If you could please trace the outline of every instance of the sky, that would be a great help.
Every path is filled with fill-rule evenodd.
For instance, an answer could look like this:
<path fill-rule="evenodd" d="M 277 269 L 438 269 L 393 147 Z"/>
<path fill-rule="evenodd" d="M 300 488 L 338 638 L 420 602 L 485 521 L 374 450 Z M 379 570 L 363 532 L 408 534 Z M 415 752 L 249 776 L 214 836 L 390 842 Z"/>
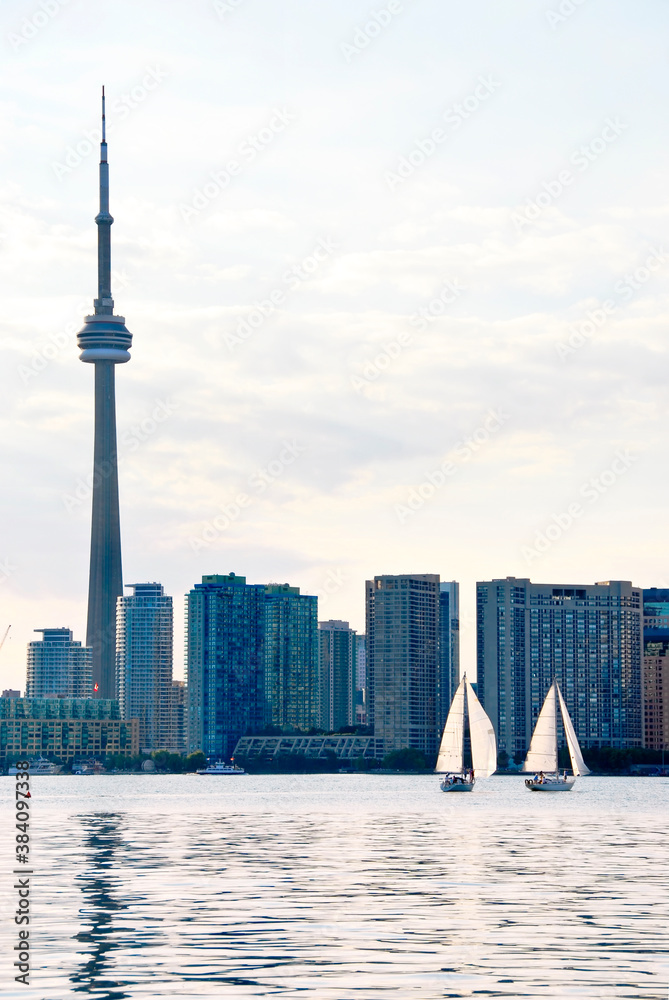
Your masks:
<path fill-rule="evenodd" d="M 183 596 L 203 574 L 236 572 L 252 583 L 287 582 L 319 597 L 319 618 L 342 618 L 364 631 L 364 581 L 380 573 L 433 573 L 461 583 L 461 666 L 475 672 L 475 581 L 510 576 L 564 584 L 626 579 L 639 586 L 669 586 L 665 534 L 669 240 L 667 3 L 614 0 L 188 0 L 4 0 L 0 8 L 0 289 L 1 410 L 0 633 L 13 626 L 0 654 L 0 687 L 25 688 L 26 645 L 37 628 L 66 626 L 84 641 L 88 578 L 93 430 L 93 368 L 79 362 L 75 339 L 96 294 L 96 230 L 100 87 L 107 93 L 115 303 L 134 337 L 131 362 L 116 369 L 124 581 L 160 581 L 175 600 L 175 677 L 183 676 Z"/>

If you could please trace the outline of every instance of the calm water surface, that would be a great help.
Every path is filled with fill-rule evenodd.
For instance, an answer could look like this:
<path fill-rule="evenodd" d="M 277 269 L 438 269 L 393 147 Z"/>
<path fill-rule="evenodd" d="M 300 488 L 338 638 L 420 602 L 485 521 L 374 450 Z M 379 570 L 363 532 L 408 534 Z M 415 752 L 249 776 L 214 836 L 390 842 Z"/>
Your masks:
<path fill-rule="evenodd" d="M 452 997 L 669 999 L 667 856 L 669 779 L 585 778 L 569 794 L 552 796 L 527 793 L 519 776 L 480 781 L 472 795 L 444 795 L 433 776 L 320 775 L 220 777 L 133 775 L 33 777 L 33 969 L 31 989 L 15 984 L 10 969 L 15 899 L 10 875 L 3 886 L 2 996 L 63 1000 L 83 995 L 102 998 L 308 997 L 312 1000 L 433 1000 Z M 13 832 L 3 822 L 0 847 L 5 872 L 12 870 Z M 1 815 L 8 817 L 14 778 L 0 778 Z"/>

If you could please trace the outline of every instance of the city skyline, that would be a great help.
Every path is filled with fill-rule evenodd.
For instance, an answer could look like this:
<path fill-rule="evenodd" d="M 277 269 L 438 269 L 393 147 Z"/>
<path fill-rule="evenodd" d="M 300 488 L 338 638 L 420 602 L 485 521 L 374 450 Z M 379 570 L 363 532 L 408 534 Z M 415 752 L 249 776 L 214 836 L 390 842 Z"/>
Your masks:
<path fill-rule="evenodd" d="M 358 51 L 346 50 L 370 11 L 352 1 L 303 23 L 261 0 L 220 15 L 212 4 L 193 12 L 149 0 L 140 15 L 127 3 L 99 6 L 105 32 L 69 7 L 24 39 L 17 9 L 3 9 L 7 56 L 0 260 L 6 283 L 3 395 L 12 432 L 1 446 L 11 485 L 5 492 L 6 535 L 0 554 L 4 623 L 14 625 L 0 658 L 4 687 L 23 686 L 26 644 L 39 624 L 65 622 L 83 642 L 90 515 L 91 387 L 76 359 L 76 336 L 96 256 L 89 217 L 96 184 L 99 85 L 107 82 L 117 225 L 113 282 L 139 342 L 118 394 L 126 574 L 132 579 L 160 579 L 177 600 L 201 574 L 235 570 L 257 580 L 288 579 L 304 593 L 320 593 L 319 614 L 365 629 L 360 583 L 377 573 L 437 571 L 461 582 L 461 667 L 474 664 L 474 582 L 510 575 L 581 582 L 630 578 L 638 588 L 667 585 L 657 534 L 659 489 L 646 490 L 661 440 L 666 282 L 663 137 L 657 134 L 648 89 L 661 101 L 668 85 L 651 60 L 667 12 L 654 2 L 649 18 L 610 4 L 611 43 L 605 56 L 597 47 L 602 24 L 585 5 L 557 27 L 530 3 L 491 13 L 475 40 L 463 31 L 468 16 L 425 0 Z M 197 48 L 200 74 L 172 39 L 175 20 Z M 132 17 L 139 19 L 136 45 L 119 61 Z M 304 61 L 285 59 L 296 43 Z M 544 75 L 536 53 L 551 56 Z M 448 141 L 429 138 L 440 127 Z"/>

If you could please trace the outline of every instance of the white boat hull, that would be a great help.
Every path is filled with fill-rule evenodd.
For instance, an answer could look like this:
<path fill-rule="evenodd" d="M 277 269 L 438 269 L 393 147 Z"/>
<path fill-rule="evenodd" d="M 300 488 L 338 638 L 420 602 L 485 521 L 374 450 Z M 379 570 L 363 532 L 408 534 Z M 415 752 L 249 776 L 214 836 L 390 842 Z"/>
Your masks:
<path fill-rule="evenodd" d="M 233 764 L 226 764 L 222 761 L 218 761 L 214 764 L 211 764 L 205 768 L 197 770 L 198 775 L 229 776 L 243 775 L 246 773 L 243 768 L 238 767 Z"/>
<path fill-rule="evenodd" d="M 448 777 L 446 777 L 440 783 L 440 787 L 443 792 L 472 792 L 475 783 L 475 779 L 467 780 L 458 777 L 456 781 L 450 781 Z"/>
<path fill-rule="evenodd" d="M 525 784 L 530 791 L 549 792 L 564 792 L 569 791 L 573 788 L 574 780 L 546 780 L 543 782 L 526 779 Z"/>
<path fill-rule="evenodd" d="M 200 775 L 219 776 L 232 776 L 243 775 L 247 773 L 243 770 L 239 769 L 239 770 L 222 771 L 210 770 L 198 770 L 196 773 Z"/>

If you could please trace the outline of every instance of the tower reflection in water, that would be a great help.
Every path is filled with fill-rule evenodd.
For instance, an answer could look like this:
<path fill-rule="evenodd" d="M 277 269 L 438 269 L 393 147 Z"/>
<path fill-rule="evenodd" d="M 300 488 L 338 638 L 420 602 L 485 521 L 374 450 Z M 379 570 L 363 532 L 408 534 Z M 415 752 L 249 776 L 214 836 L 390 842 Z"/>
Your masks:
<path fill-rule="evenodd" d="M 121 814 L 107 813 L 79 817 L 84 831 L 83 845 L 87 854 L 87 863 L 84 871 L 75 878 L 83 897 L 80 915 L 84 928 L 75 937 L 81 946 L 79 950 L 85 960 L 71 976 L 73 990 L 106 1000 L 121 1000 L 131 996 L 122 988 L 128 984 L 121 981 L 113 974 L 118 968 L 112 953 L 126 946 L 127 928 L 121 934 L 115 917 L 119 912 L 128 909 L 128 904 L 122 901 L 124 893 L 117 891 L 121 881 L 117 874 L 123 852 L 128 850 L 119 830 L 123 819 Z"/>

